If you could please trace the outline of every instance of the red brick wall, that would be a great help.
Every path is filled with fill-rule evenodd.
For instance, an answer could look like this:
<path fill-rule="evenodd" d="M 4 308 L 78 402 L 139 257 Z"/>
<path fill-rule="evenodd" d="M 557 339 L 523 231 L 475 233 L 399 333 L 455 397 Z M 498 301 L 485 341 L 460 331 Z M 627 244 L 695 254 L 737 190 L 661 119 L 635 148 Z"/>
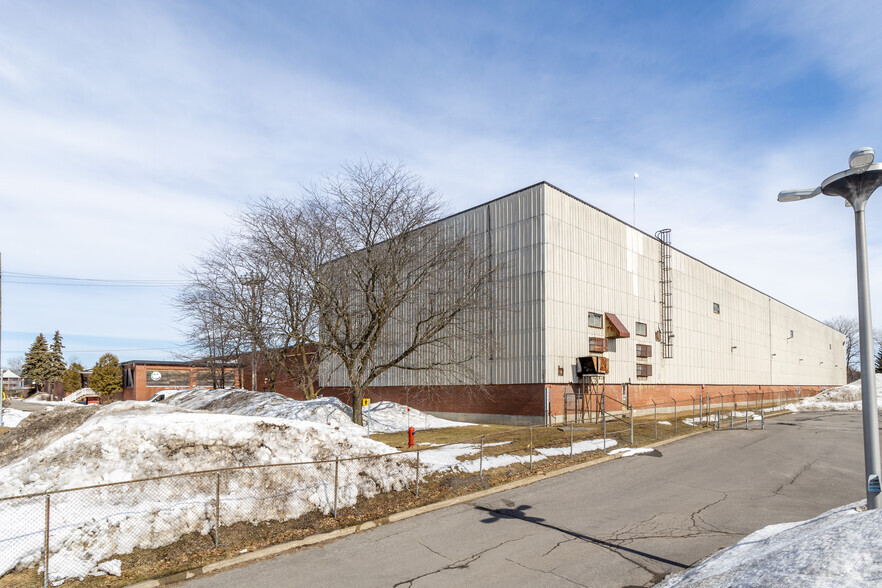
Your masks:
<path fill-rule="evenodd" d="M 400 387 L 371 387 L 366 396 L 374 403 L 384 400 L 394 401 L 423 411 L 511 415 L 544 415 L 543 399 L 544 395 L 542 384 L 523 384 L 519 385 L 507 385 L 487 386 L 483 389 L 477 387 L 461 386 L 440 386 L 421 389 Z M 351 406 L 351 395 L 348 388 L 324 388 L 321 393 L 326 396 L 334 396 Z"/>
<path fill-rule="evenodd" d="M 486 386 L 484 390 L 465 386 L 435 387 L 420 390 L 402 387 L 372 387 L 366 395 L 373 404 L 384 399 L 404 404 L 423 411 L 530 416 L 541 417 L 545 415 L 544 400 L 544 389 L 548 388 L 552 416 L 564 415 L 564 394 L 577 391 L 579 384 L 522 384 Z M 720 393 L 725 404 L 734 402 L 755 401 L 762 397 L 769 402 L 783 392 L 790 397 L 796 397 L 798 389 L 794 386 L 656 385 L 637 385 L 631 384 L 628 392 L 629 402 L 634 408 L 651 407 L 653 399 L 660 405 L 671 406 L 675 398 L 679 406 L 685 406 L 698 401 L 700 394 L 706 403 L 709 394 L 711 404 L 720 403 Z M 622 399 L 622 384 L 608 384 L 603 387 L 607 396 L 606 410 L 611 411 L 621 410 L 621 404 L 609 398 Z M 321 392 L 326 396 L 334 396 L 347 404 L 351 404 L 351 395 L 347 388 L 326 388 Z M 820 392 L 823 388 L 816 386 L 803 386 L 800 391 L 803 397 L 812 396 Z"/>

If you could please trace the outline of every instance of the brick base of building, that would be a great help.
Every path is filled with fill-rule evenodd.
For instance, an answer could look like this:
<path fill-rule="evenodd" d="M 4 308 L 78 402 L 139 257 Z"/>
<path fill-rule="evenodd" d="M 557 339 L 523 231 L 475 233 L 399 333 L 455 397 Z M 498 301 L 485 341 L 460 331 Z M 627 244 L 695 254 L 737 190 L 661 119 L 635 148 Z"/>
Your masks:
<path fill-rule="evenodd" d="M 573 395 L 581 390 L 580 384 L 517 384 L 519 385 L 459 386 L 418 388 L 398 387 L 372 387 L 366 395 L 372 403 L 386 400 L 406 405 L 439 417 L 466 422 L 520 425 L 531 425 L 562 422 L 567 412 L 575 410 Z M 621 384 L 607 383 L 602 387 L 606 412 L 618 412 L 631 407 L 638 413 L 657 409 L 662 412 L 670 412 L 701 404 L 712 407 L 739 408 L 759 402 L 772 403 L 812 396 L 831 386 L 809 385 L 793 386 L 731 385 L 630 384 L 626 387 Z M 320 392 L 325 396 L 334 396 L 350 406 L 352 401 L 348 388 L 325 388 Z M 585 396 L 586 410 L 597 410 L 597 397 Z M 545 406 L 546 389 L 548 393 L 548 407 Z"/>

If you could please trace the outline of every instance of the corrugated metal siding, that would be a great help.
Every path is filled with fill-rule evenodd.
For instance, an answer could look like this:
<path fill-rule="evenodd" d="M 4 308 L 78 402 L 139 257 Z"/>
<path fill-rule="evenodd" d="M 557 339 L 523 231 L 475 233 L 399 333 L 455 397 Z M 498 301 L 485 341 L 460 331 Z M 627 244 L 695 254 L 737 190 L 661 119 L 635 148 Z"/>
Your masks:
<path fill-rule="evenodd" d="M 544 258 L 543 254 L 544 234 L 544 185 L 539 185 L 504 198 L 450 217 L 441 222 L 458 231 L 467 231 L 492 244 L 492 255 L 501 265 L 499 280 L 493 293 L 496 310 L 491 316 L 476 316 L 472 319 L 478 325 L 495 333 L 495 347 L 473 365 L 482 383 L 499 384 L 530 383 L 542 381 L 543 365 L 542 339 L 543 335 Z M 377 378 L 373 386 L 409 386 L 450 383 L 438 380 L 432 373 L 391 370 Z M 402 313 L 387 334 L 387 350 L 392 351 L 402 346 L 400 342 L 408 340 L 412 336 L 406 313 Z M 333 386 L 347 386 L 346 375 L 340 370 L 332 370 L 331 365 L 322 366 L 322 375 L 332 372 L 329 382 Z M 447 350 L 429 349 L 426 353 L 447 353 Z M 474 350 L 460 348 L 453 352 L 470 352 Z"/>
<path fill-rule="evenodd" d="M 675 334 L 672 359 L 664 359 L 654 334 L 660 328 L 659 241 L 549 186 L 546 201 L 547 250 L 546 297 L 547 382 L 574 382 L 575 357 L 588 354 L 588 337 L 602 335 L 587 325 L 588 312 L 614 312 L 631 330 L 637 321 L 648 324 L 648 337 L 636 336 L 617 340 L 609 354 L 610 373 L 606 381 L 654 384 L 837 385 L 845 381 L 841 334 L 696 260 L 672 249 L 673 330 Z M 636 344 L 652 345 L 653 376 L 636 379 Z M 557 365 L 565 368 L 564 376 L 557 376 Z M 720 314 L 713 313 L 714 302 L 720 304 Z M 788 339 L 790 328 L 794 330 L 794 339 Z"/>
<path fill-rule="evenodd" d="M 837 385 L 845 382 L 843 336 L 799 312 L 678 251 L 672 249 L 673 358 L 664 359 L 654 333 L 660 328 L 659 241 L 546 184 L 540 184 L 444 220 L 452 227 L 491 241 L 493 254 L 503 265 L 494 295 L 497 311 L 491 316 L 474 317 L 475 323 L 495 332 L 496 347 L 490 355 L 474 364 L 484 384 L 558 383 L 575 382 L 575 358 L 588 354 L 589 337 L 604 335 L 587 324 L 589 312 L 616 313 L 633 335 L 611 343 L 609 382 L 644 384 L 795 385 Z M 383 376 L 375 385 L 411 385 L 434 383 L 429 375 L 392 370 Z M 652 377 L 636 379 L 636 344 L 652 347 Z M 410 336 L 406 320 L 399 321 L 388 340 Z M 636 335 L 635 322 L 647 323 L 647 337 Z M 347 385 L 339 373 L 332 380 L 333 385 Z M 713 313 L 714 302 L 720 304 L 720 314 Z M 557 367 L 565 369 L 559 377 Z"/>

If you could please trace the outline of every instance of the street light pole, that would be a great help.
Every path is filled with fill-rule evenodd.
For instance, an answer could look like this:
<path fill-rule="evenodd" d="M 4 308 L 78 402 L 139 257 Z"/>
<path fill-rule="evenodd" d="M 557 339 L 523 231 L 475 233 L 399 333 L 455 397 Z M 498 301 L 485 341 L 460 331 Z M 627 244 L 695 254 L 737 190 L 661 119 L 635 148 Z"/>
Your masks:
<path fill-rule="evenodd" d="M 865 471 L 868 482 L 867 499 L 868 509 L 875 509 L 880 507 L 880 495 L 879 491 L 871 492 L 872 476 L 875 476 L 875 485 L 879 485 L 880 463 L 880 455 L 878 425 L 877 400 L 875 385 L 875 372 L 873 358 L 873 341 L 867 255 L 866 251 L 865 200 L 860 207 L 855 207 L 855 226 L 857 257 L 858 295 L 860 340 L 861 381 L 865 456 Z"/>
<path fill-rule="evenodd" d="M 855 225 L 859 318 L 863 433 L 864 439 L 865 474 L 867 478 L 867 508 L 872 510 L 880 508 L 880 453 L 877 402 L 873 356 L 873 342 L 866 241 L 865 207 L 868 199 L 882 183 L 882 164 L 873 164 L 874 152 L 872 148 L 862 148 L 853 152 L 848 160 L 850 169 L 833 175 L 824 180 L 818 188 L 783 191 L 779 193 L 778 201 L 786 202 L 808 199 L 821 193 L 831 196 L 840 196 L 846 200 L 846 205 L 853 207 L 855 214 Z"/>
<path fill-rule="evenodd" d="M 636 208 L 637 186 L 637 181 L 639 174 L 635 172 L 633 175 L 633 220 L 632 218 L 633 225 L 636 229 Z"/>

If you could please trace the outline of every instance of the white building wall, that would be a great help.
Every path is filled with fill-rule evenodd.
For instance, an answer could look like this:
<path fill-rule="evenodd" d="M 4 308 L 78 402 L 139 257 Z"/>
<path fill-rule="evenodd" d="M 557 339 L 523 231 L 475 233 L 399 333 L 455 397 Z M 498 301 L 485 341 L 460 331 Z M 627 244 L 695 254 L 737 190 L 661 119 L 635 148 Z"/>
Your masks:
<path fill-rule="evenodd" d="M 660 249 L 658 240 L 546 184 L 546 335 L 548 360 L 545 372 L 546 382 L 576 382 L 574 358 L 589 354 L 588 341 L 590 336 L 604 337 L 602 330 L 588 327 L 588 312 L 614 313 L 631 333 L 631 337 L 610 341 L 608 382 L 650 384 L 785 385 L 839 385 L 845 382 L 844 338 L 838 332 L 699 261 L 672 248 L 672 302 L 673 358 L 662 359 L 662 347 L 654 335 L 661 327 L 659 268 Z M 652 364 L 652 376 L 637 378 L 637 343 L 652 345 L 652 358 L 640 362 Z M 647 337 L 636 336 L 637 321 L 647 324 Z M 713 312 L 714 302 L 719 305 L 720 313 Z M 564 376 L 558 375 L 558 366 L 564 367 Z"/>
<path fill-rule="evenodd" d="M 497 344 L 479 371 L 487 384 L 576 383 L 575 358 L 589 354 L 588 338 L 605 336 L 602 330 L 588 327 L 588 312 L 614 313 L 631 332 L 631 337 L 610 341 L 608 383 L 665 384 L 831 386 L 845 383 L 844 336 L 823 324 L 673 248 L 672 255 L 673 357 L 665 360 L 655 334 L 660 328 L 659 242 L 655 238 L 547 184 L 542 183 L 463 212 L 441 221 L 483 235 L 502 268 L 494 295 L 497 312 L 486 320 Z M 404 386 L 434 383 L 425 374 L 390 370 L 372 385 Z M 652 345 L 652 358 L 639 361 L 653 365 L 650 378 L 637 378 L 636 344 Z M 339 369 L 328 382 L 333 386 L 348 385 Z M 407 323 L 401 320 L 393 337 L 408 338 Z M 648 324 L 646 337 L 636 335 L 637 321 Z M 720 314 L 713 313 L 713 303 L 719 304 Z"/>
<path fill-rule="evenodd" d="M 541 381 L 543 372 L 543 352 L 544 330 L 543 326 L 544 268 L 543 246 L 544 242 L 544 186 L 540 184 L 457 214 L 441 221 L 452 228 L 472 232 L 486 243 L 501 268 L 493 295 L 497 310 L 489 317 L 476 317 L 475 321 L 486 321 L 494 336 L 495 344 L 476 372 L 483 375 L 483 384 L 512 384 Z M 444 375 L 392 369 L 379 376 L 371 385 L 376 386 L 415 386 L 460 382 L 444 382 Z M 384 338 L 394 350 L 396 341 L 408 341 L 411 336 L 405 309 L 401 310 Z M 330 386 L 349 386 L 345 372 L 330 359 L 320 366 L 320 379 Z"/>

